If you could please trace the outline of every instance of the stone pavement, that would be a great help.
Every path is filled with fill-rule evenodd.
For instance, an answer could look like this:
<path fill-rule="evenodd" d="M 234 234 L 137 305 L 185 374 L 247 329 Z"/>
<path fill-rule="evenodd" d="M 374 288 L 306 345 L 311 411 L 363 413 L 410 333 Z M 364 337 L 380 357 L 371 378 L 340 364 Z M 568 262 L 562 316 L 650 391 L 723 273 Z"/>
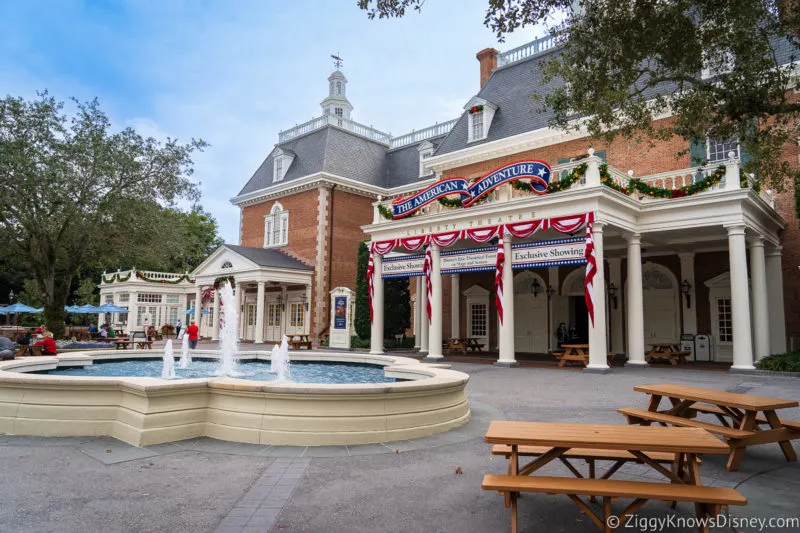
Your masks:
<path fill-rule="evenodd" d="M 481 491 L 480 482 L 485 473 L 504 473 L 507 464 L 504 459 L 492 457 L 482 437 L 490 419 L 503 419 L 622 424 L 624 419 L 615 409 L 625 406 L 646 407 L 646 397 L 632 390 L 633 385 L 668 382 L 800 400 L 800 379 L 687 370 L 682 368 L 616 369 L 613 374 L 601 375 L 537 368 L 503 369 L 485 365 L 455 363 L 453 367 L 472 375 L 467 389 L 473 416 L 469 423 L 450 432 L 421 439 L 363 446 L 299 447 L 259 446 L 201 438 L 138 449 L 110 438 L 37 438 L 0 435 L 0 532 L 252 532 L 500 532 L 509 530 L 509 513 L 498 494 Z M 726 457 L 706 456 L 700 470 L 705 484 L 736 487 L 750 500 L 747 507 L 731 509 L 729 516 L 755 518 L 800 517 L 800 466 L 786 462 L 776 444 L 749 448 L 740 472 L 725 471 Z M 520 500 L 521 532 L 594 532 L 594 527 L 565 496 L 523 495 Z M 694 508 L 681 503 L 675 512 L 661 502 L 650 502 L 637 513 L 640 520 L 690 517 Z M 614 476 L 620 479 L 657 479 L 659 475 L 642 465 L 628 465 Z M 646 529 L 646 522 L 619 531 L 692 531 L 674 526 Z M 561 475 L 568 474 L 563 466 L 551 463 L 544 471 Z M 776 526 L 762 531 L 800 531 L 800 525 Z M 778 413 L 800 421 L 800 408 Z M 724 528 L 717 531 L 755 531 L 759 528 Z"/>

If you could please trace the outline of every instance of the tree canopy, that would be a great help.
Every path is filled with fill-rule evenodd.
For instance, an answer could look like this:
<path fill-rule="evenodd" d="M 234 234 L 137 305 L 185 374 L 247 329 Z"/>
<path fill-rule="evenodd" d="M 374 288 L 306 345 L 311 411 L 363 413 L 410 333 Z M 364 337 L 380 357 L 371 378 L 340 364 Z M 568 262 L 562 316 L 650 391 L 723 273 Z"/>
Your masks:
<path fill-rule="evenodd" d="M 550 28 L 560 48 L 543 67 L 544 81 L 561 80 L 543 99 L 544 107 L 553 112 L 552 124 L 566 130 L 584 127 L 593 137 L 635 136 L 652 140 L 675 135 L 688 139 L 737 139 L 750 158 L 744 170 L 778 191 L 791 179 L 800 184 L 796 164 L 781 153 L 800 136 L 800 104 L 794 90 L 796 82 L 793 64 L 800 40 L 800 4 L 795 0 L 666 0 L 489 0 L 484 22 L 500 39 L 517 29 L 556 19 Z M 425 0 L 359 0 L 359 5 L 371 18 L 402 17 L 408 9 L 421 9 Z M 655 118 L 673 116 L 673 120 L 655 122 Z"/>
<path fill-rule="evenodd" d="M 44 305 L 47 325 L 57 334 L 63 330 L 64 307 L 79 271 L 88 265 L 141 258 L 144 262 L 189 241 L 198 251 L 203 245 L 195 236 L 184 234 L 187 227 L 197 227 L 201 221 L 181 223 L 175 209 L 179 201 L 195 202 L 199 197 L 197 185 L 190 179 L 193 170 L 192 153 L 205 147 L 203 140 L 192 140 L 184 144 L 174 139 L 163 142 L 141 136 L 132 128 L 116 130 L 96 100 L 86 102 L 72 101 L 75 110 L 67 114 L 64 104 L 44 93 L 32 100 L 8 96 L 0 101 L 0 180 L 4 185 L 0 191 L 0 245 L 23 262 L 38 285 Z M 188 218 L 206 216 L 199 211 Z"/>

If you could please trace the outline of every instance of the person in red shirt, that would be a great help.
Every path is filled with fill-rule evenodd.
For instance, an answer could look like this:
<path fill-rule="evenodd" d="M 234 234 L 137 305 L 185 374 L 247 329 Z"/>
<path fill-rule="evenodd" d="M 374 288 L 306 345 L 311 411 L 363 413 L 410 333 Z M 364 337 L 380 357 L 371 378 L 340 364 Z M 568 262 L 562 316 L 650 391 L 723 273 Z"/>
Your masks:
<path fill-rule="evenodd" d="M 42 354 L 52 355 L 56 355 L 57 351 L 57 346 L 52 333 L 48 331 L 44 331 L 44 340 L 35 343 L 34 346 L 42 346 Z"/>
<path fill-rule="evenodd" d="M 199 335 L 199 329 L 193 320 L 186 330 L 185 334 L 187 334 L 189 341 L 189 345 L 191 349 L 196 349 L 198 341 Z"/>

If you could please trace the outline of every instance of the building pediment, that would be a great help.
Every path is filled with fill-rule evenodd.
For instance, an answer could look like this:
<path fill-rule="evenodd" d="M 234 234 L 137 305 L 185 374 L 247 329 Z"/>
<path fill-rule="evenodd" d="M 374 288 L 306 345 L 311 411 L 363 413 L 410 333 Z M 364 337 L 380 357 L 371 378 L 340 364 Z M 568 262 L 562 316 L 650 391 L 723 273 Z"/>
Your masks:
<path fill-rule="evenodd" d="M 730 288 L 730 272 L 725 272 L 704 282 L 704 285 L 708 288 Z"/>

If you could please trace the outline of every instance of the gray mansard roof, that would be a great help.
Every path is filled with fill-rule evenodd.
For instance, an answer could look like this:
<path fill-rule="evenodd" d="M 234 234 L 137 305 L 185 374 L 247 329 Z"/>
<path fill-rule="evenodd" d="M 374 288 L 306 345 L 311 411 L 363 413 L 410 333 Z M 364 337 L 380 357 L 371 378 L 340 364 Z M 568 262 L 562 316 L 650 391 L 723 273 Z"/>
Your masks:
<path fill-rule="evenodd" d="M 434 172 L 430 172 L 425 176 L 419 177 L 419 160 L 420 154 L 419 149 L 420 145 L 427 141 L 428 143 L 432 144 L 435 149 L 447 135 L 441 135 L 441 136 L 430 138 L 425 141 L 415 143 L 391 150 L 387 153 L 386 178 L 386 187 L 391 188 L 407 185 L 422 180 L 431 178 Z"/>
<path fill-rule="evenodd" d="M 281 184 L 320 172 L 325 172 L 373 185 L 384 186 L 386 146 L 333 126 L 328 126 L 277 145 L 273 149 L 240 192 L 239 196 L 275 185 Z M 274 166 L 272 162 L 276 148 L 293 153 L 295 157 L 282 180 L 277 183 L 273 181 Z"/>

